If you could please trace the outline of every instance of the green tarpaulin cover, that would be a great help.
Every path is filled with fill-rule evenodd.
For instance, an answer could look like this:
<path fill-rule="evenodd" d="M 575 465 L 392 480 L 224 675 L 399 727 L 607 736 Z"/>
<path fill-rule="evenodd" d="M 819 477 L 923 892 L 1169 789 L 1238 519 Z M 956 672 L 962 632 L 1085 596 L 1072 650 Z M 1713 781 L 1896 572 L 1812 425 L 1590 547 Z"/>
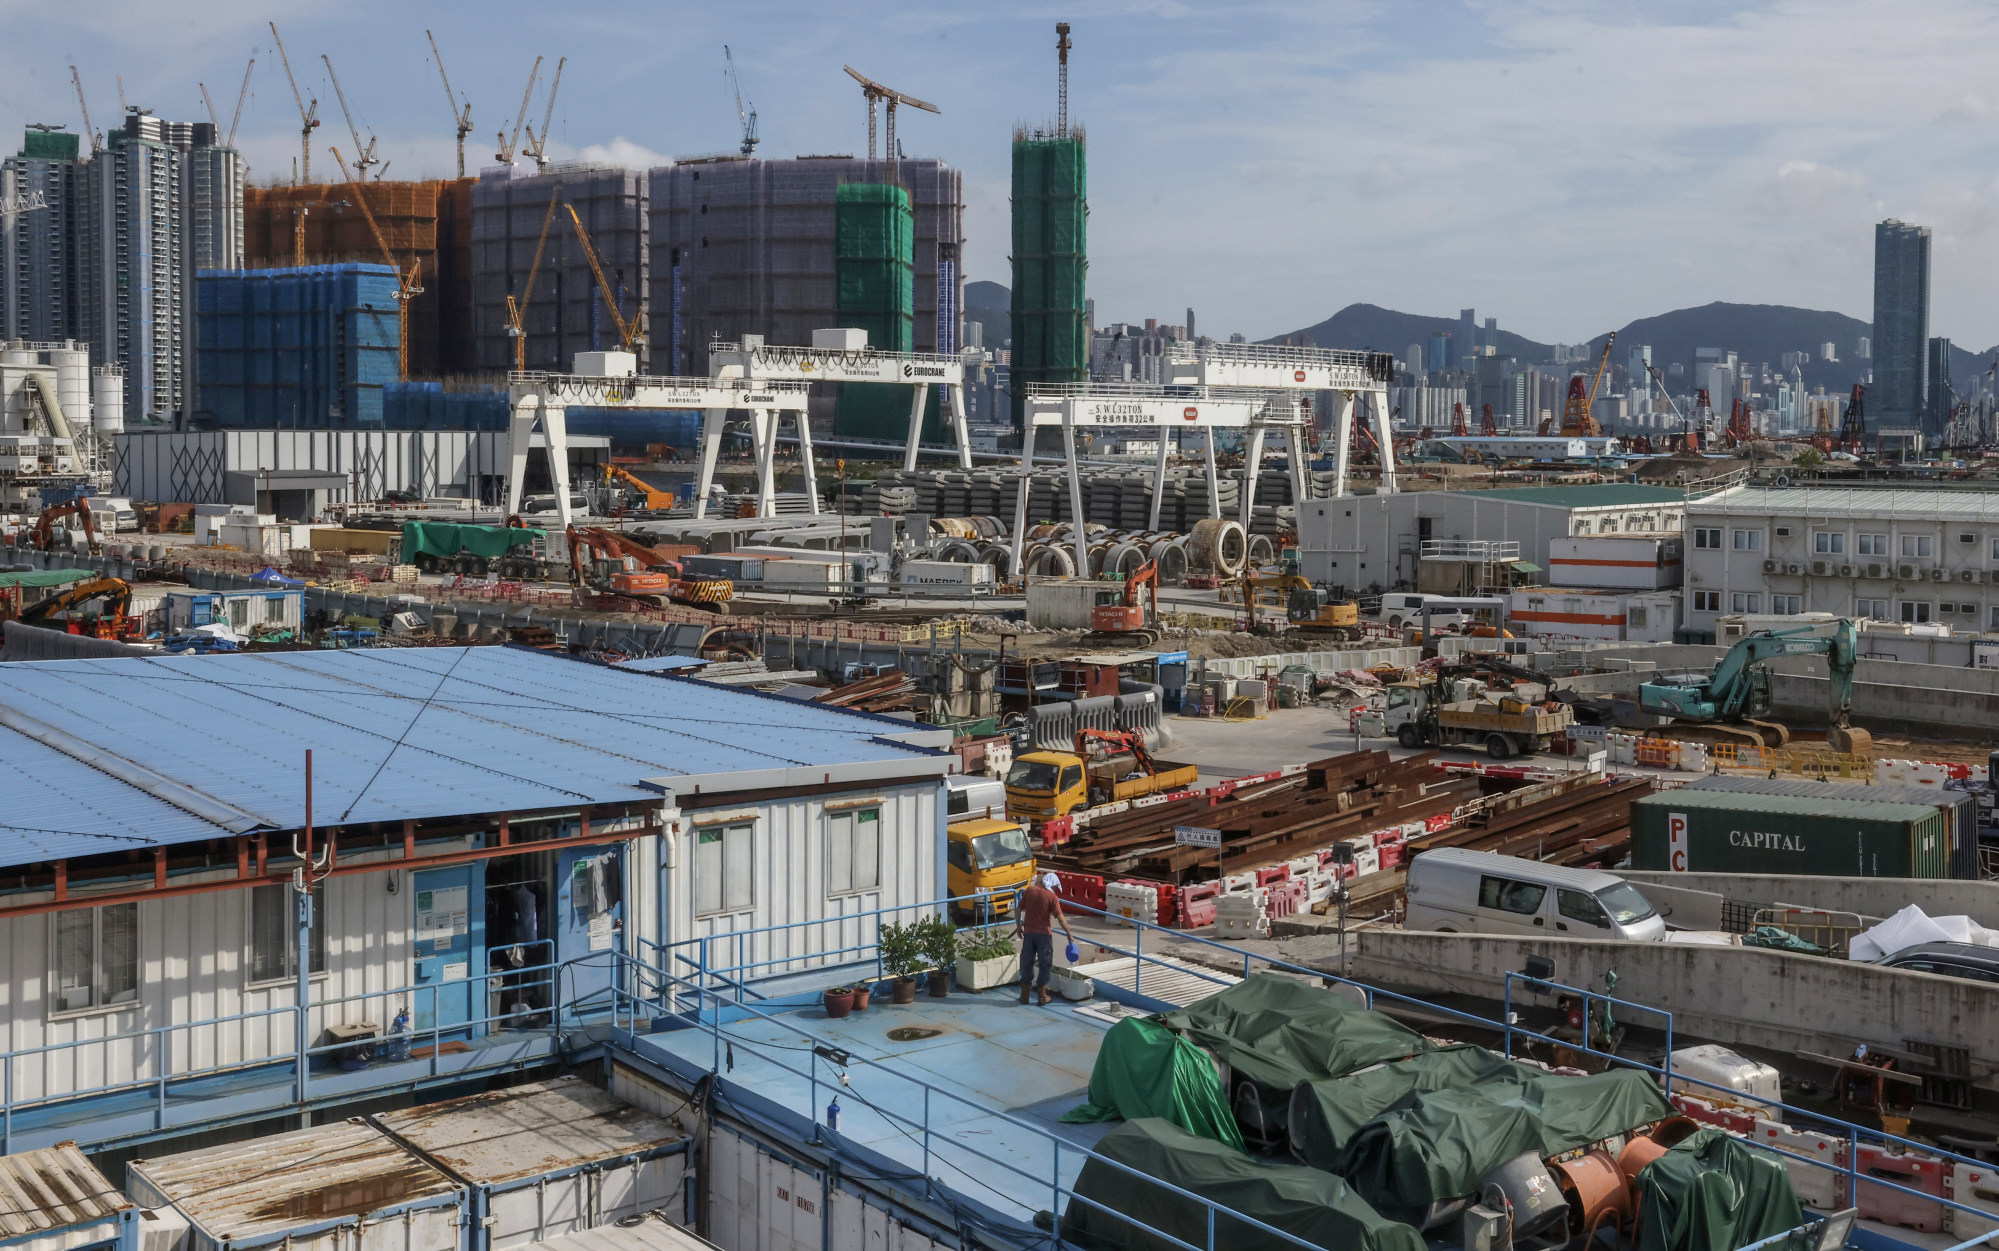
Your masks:
<path fill-rule="evenodd" d="M 425 522 L 404 522 L 401 560 L 411 563 L 419 553 L 441 557 L 454 557 L 463 551 L 488 559 L 504 556 L 514 548 L 530 544 L 544 536 L 544 530 Z"/>
<path fill-rule="evenodd" d="M 18 586 L 28 588 L 49 588 L 60 587 L 98 576 L 90 571 L 74 569 L 51 569 L 14 572 L 0 572 L 0 587 Z"/>
<path fill-rule="evenodd" d="M 1488 1048 L 1466 1044 L 1448 1047 L 1339 1078 L 1303 1083 L 1296 1089 L 1291 1107 L 1290 1128 L 1293 1151 L 1308 1163 L 1322 1164 L 1342 1149 L 1363 1126 L 1416 1093 L 1476 1085 L 1487 1079 L 1507 1080 L 1518 1066 Z"/>
<path fill-rule="evenodd" d="M 1385 1216 L 1421 1224 L 1433 1204 L 1472 1194 L 1484 1176 L 1511 1158 L 1530 1151 L 1544 1158 L 1619 1134 L 1669 1115 L 1672 1109 L 1649 1074 L 1632 1069 L 1589 1076 L 1554 1075 L 1525 1065 L 1508 1065 L 1511 1070 L 1482 1077 L 1476 1085 L 1412 1093 L 1353 1133 L 1344 1146 L 1327 1156 L 1307 1155 L 1306 1163 L 1343 1176 Z"/>
<path fill-rule="evenodd" d="M 1688 1137 L 1639 1172 L 1636 1181 L 1640 1194 L 1638 1251 L 1729 1251 L 1803 1225 L 1804 1213 L 1782 1162 L 1755 1150 L 1717 1128 L 1705 1128 Z"/>
<path fill-rule="evenodd" d="M 1215 1140 L 1193 1135 L 1163 1120 L 1143 1117 L 1116 1128 L 1097 1145 L 1096 1154 L 1135 1170 L 1141 1177 L 1094 1158 L 1084 1163 L 1062 1221 L 1063 1241 L 1095 1251 L 1182 1251 L 1169 1237 L 1197 1247 L 1208 1247 L 1208 1207 L 1144 1180 L 1153 1177 L 1330 1251 L 1424 1251 L 1423 1237 L 1411 1226 L 1384 1219 L 1337 1176 L 1301 1166 L 1267 1163 Z M 1297 1245 L 1222 1212 L 1215 1213 L 1214 1246 L 1229 1251 L 1295 1251 Z"/>
<path fill-rule="evenodd" d="M 1244 1144 L 1211 1058 L 1190 1042 L 1149 1018 L 1129 1018 L 1119 1021 L 1104 1037 L 1092 1072 L 1089 1103 L 1071 1110 L 1062 1119 L 1069 1123 L 1086 1123 L 1119 1119 L 1158 1118 L 1209 1139 L 1240 1149 Z"/>

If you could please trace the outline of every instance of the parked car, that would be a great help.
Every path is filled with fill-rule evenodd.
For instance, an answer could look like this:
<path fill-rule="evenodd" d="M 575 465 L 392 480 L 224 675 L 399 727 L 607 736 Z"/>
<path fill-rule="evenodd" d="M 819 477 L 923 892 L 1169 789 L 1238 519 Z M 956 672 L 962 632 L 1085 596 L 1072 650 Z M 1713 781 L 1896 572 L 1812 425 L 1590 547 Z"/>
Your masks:
<path fill-rule="evenodd" d="M 1999 948 L 1967 943 L 1938 941 L 1917 944 L 1892 953 L 1876 962 L 1879 966 L 1910 970 L 1991 983 L 1999 983 Z"/>
<path fill-rule="evenodd" d="M 1643 894 L 1629 882 L 1610 873 L 1557 866 L 1517 857 L 1445 847 L 1416 856 L 1407 869 L 1405 930 L 1661 941 L 1666 924 Z"/>

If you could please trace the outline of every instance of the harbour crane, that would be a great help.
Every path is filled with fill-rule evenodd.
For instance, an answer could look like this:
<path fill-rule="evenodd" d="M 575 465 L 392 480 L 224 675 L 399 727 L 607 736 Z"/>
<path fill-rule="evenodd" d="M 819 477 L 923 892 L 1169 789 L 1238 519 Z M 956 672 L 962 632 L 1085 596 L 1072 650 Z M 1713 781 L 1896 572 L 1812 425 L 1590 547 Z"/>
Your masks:
<path fill-rule="evenodd" d="M 538 78 L 539 67 L 543 59 L 539 54 L 533 63 L 511 137 L 504 131 L 497 133 L 499 149 L 494 156 L 503 165 L 513 165 L 520 135 Z"/>
<path fill-rule="evenodd" d="M 1607 371 L 1610 355 L 1617 333 L 1611 332 L 1607 336 L 1597 370 L 1585 394 L 1580 373 L 1572 376 L 1559 433 L 1564 437 L 1596 437 L 1603 433 L 1593 414 L 1593 404 L 1602 381 Z"/>
<path fill-rule="evenodd" d="M 381 163 L 375 156 L 376 138 L 372 133 L 364 146 L 333 66 L 328 55 L 322 53 L 322 60 L 327 68 L 330 80 L 336 92 L 336 97 L 353 139 L 357 155 L 352 166 L 358 173 L 361 181 L 366 181 L 368 167 Z"/>
<path fill-rule="evenodd" d="M 302 145 L 299 182 L 310 183 L 310 153 L 312 133 L 320 124 L 317 114 L 317 101 L 315 97 L 309 106 L 298 88 L 283 45 L 273 21 L 268 23 L 295 99 L 302 121 L 301 139 Z"/>
<path fill-rule="evenodd" d="M 725 72 L 732 87 L 743 133 L 739 153 L 746 158 L 752 157 L 759 140 L 757 129 L 757 115 L 753 102 L 746 108 L 730 48 L 725 44 Z"/>
<path fill-rule="evenodd" d="M 72 78 L 84 120 L 86 139 L 93 154 L 103 151 L 102 137 L 92 126 L 88 112 L 86 100 L 77 67 L 72 64 Z"/>
<path fill-rule="evenodd" d="M 223 146 L 234 147 L 234 136 L 237 131 L 256 59 L 252 57 L 246 67 L 246 71 L 241 86 L 230 126 Z"/>
<path fill-rule="evenodd" d="M 861 85 L 868 107 L 868 160 L 875 160 L 877 107 L 877 102 L 886 102 L 886 154 L 892 172 L 898 156 L 895 134 L 896 108 L 902 104 L 941 115 L 941 109 L 934 105 L 889 88 L 864 76 L 850 66 L 844 66 L 845 71 Z"/>
<path fill-rule="evenodd" d="M 545 159 L 545 150 L 552 121 L 552 116 L 563 68 L 566 63 L 566 56 L 559 59 L 547 99 L 543 127 L 538 137 L 531 125 L 527 132 L 528 140 L 527 151 L 536 164 L 537 173 L 544 172 L 549 162 Z"/>
<path fill-rule="evenodd" d="M 1864 405 L 1864 384 L 1854 383 L 1846 411 L 1842 418 L 1839 440 L 1849 453 L 1858 453 L 1864 443 L 1866 428 Z"/>
<path fill-rule="evenodd" d="M 354 174 L 335 147 L 330 149 L 346 180 L 354 186 L 354 194 L 386 264 L 397 273 L 397 286 L 395 297 L 398 302 L 399 325 L 398 342 L 398 380 L 408 381 L 409 321 L 409 301 L 425 289 L 420 285 L 421 257 L 413 257 L 406 273 L 397 262 L 367 202 L 365 181 Z"/>
<path fill-rule="evenodd" d="M 516 372 L 526 372 L 524 316 L 539 270 L 560 192 L 560 183 L 552 189 L 525 286 L 518 302 L 512 294 L 506 295 L 507 317 L 507 333 L 514 339 L 514 367 Z"/>
<path fill-rule="evenodd" d="M 1749 410 L 1740 396 L 1733 398 L 1730 417 L 1723 433 L 1723 443 L 1725 447 L 1733 448 L 1749 441 L 1752 436 Z"/>
<path fill-rule="evenodd" d="M 608 286 L 595 248 L 573 205 L 565 204 L 576 233 L 600 294 L 613 319 L 620 338 L 620 351 L 632 352 L 639 328 L 636 316 L 628 324 Z"/>
<path fill-rule="evenodd" d="M 1451 430 L 1451 436 L 1461 438 L 1470 436 L 1463 402 L 1454 402 Z"/>
<path fill-rule="evenodd" d="M 459 97 L 452 91 L 441 55 L 432 32 L 426 30 L 447 96 L 447 102 L 451 109 L 456 128 L 457 160 L 457 177 L 465 178 L 465 141 L 473 126 L 471 106 L 467 98 L 461 111 L 458 102 Z"/>

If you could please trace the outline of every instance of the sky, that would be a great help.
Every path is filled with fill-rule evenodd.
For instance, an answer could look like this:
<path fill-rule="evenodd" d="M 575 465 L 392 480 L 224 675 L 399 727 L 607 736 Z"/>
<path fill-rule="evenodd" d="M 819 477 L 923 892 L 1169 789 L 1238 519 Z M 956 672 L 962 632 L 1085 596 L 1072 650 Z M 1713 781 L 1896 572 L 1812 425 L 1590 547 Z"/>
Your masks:
<path fill-rule="evenodd" d="M 1055 21 L 1072 22 L 1071 113 L 1089 133 L 1090 292 L 1101 322 L 1198 315 L 1200 332 L 1268 337 L 1315 323 L 1352 301 L 1449 317 L 1466 306 L 1540 342 L 1577 342 L 1640 317 L 1712 301 L 1803 305 L 1871 318 L 1873 223 L 1891 215 L 1933 228 L 1932 331 L 1973 349 L 1999 342 L 1999 303 L 1985 296 L 1999 260 L 1999 84 L 1990 71 L 1999 7 L 1974 0 L 1856 0 L 1449 3 L 1343 0 L 1103 0 L 1084 6 L 875 3 L 384 3 L 379 0 L 202 0 L 197 4 L 0 0 L 0 137 L 34 121 L 82 126 L 68 67 L 78 66 L 96 127 L 116 124 L 120 97 L 170 119 L 204 120 L 203 82 L 227 128 L 248 58 L 257 58 L 237 137 L 258 183 L 291 178 L 300 121 L 265 21 L 275 19 L 303 93 L 320 101 L 313 173 L 334 172 L 327 146 L 354 147 L 320 58 L 330 56 L 357 122 L 395 179 L 454 173 L 454 129 L 425 30 L 434 31 L 455 91 L 474 108 L 467 170 L 492 164 L 497 130 L 512 128 L 535 55 L 547 57 L 528 120 L 538 128 L 553 62 L 566 55 L 548 154 L 644 165 L 734 150 L 741 133 L 722 58 L 729 45 L 769 157 L 865 150 L 865 105 L 843 64 L 943 110 L 898 114 L 903 149 L 966 171 L 967 277 L 1007 282 L 1009 139 L 1013 126 L 1055 114 Z"/>

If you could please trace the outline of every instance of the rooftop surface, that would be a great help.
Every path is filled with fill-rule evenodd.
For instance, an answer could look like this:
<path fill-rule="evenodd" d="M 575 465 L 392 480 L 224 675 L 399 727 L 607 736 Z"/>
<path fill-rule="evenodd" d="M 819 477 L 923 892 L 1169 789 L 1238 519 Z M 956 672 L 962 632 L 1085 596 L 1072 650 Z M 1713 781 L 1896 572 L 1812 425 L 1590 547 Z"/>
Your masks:
<path fill-rule="evenodd" d="M 304 755 L 313 750 L 315 819 L 321 826 L 657 799 L 661 780 L 859 765 L 938 772 L 939 753 L 909 743 L 925 726 L 669 676 L 634 674 L 523 648 L 470 647 L 91 659 L 0 664 L 0 784 L 8 798 L 0 823 L 0 864 L 218 837 L 252 828 L 293 829 L 305 824 Z"/>
<path fill-rule="evenodd" d="M 1458 492 L 1467 496 L 1567 508 L 1618 506 L 1626 507 L 1685 502 L 1685 489 L 1632 483 L 1606 483 L 1564 486 L 1477 490 Z"/>
<path fill-rule="evenodd" d="M 1779 513 L 1834 518 L 1922 521 L 1957 520 L 1999 521 L 1999 489 L 1968 487 L 1878 487 L 1864 486 L 1770 487 L 1745 485 L 1718 492 L 1689 505 L 1689 512 L 1752 515 Z"/>

